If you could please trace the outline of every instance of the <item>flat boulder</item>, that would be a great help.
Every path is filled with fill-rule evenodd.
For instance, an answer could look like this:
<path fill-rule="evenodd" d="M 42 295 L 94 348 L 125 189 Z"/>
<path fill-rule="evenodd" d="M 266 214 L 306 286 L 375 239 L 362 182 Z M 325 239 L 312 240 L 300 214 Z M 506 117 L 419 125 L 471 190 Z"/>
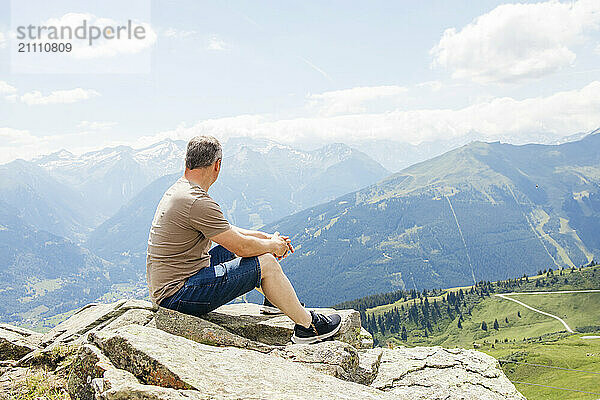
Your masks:
<path fill-rule="evenodd" d="M 154 327 L 175 335 L 181 336 L 199 343 L 216 346 L 229 346 L 254 350 L 266 353 L 272 351 L 274 347 L 260 342 L 254 341 L 231 332 L 219 325 L 208 320 L 161 307 L 156 313 L 154 320 Z"/>
<path fill-rule="evenodd" d="M 190 393 L 198 392 L 206 398 L 233 399 L 257 399 L 261 398 L 276 399 L 393 399 L 410 398 L 406 396 L 394 396 L 371 387 L 341 380 L 319 372 L 302 364 L 278 356 L 232 347 L 218 347 L 206 345 L 156 329 L 138 325 L 128 325 L 112 331 L 105 330 L 93 333 L 88 337 L 103 352 L 116 368 L 130 372 L 141 384 L 186 391 Z"/>
<path fill-rule="evenodd" d="M 492 400 L 525 399 L 503 373 L 497 361 L 492 357 L 474 350 L 456 349 L 446 349 L 439 347 L 424 347 L 406 348 L 402 347 L 393 349 L 384 349 L 377 375 L 370 386 L 401 397 L 409 396 L 413 399 L 487 399 Z"/>
<path fill-rule="evenodd" d="M 123 299 L 116 302 L 110 303 L 92 303 L 87 305 L 80 309 L 67 319 L 46 333 L 42 338 L 42 345 L 44 346 L 73 343 L 85 341 L 85 335 L 94 330 L 99 331 L 129 310 L 146 310 L 150 312 L 155 309 L 151 303 L 143 300 L 127 299 Z"/>

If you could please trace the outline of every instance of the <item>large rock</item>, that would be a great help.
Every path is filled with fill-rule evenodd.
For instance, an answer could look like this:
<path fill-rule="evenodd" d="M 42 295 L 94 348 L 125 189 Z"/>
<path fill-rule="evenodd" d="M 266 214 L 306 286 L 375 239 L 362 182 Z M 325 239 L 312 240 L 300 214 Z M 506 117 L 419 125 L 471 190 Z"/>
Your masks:
<path fill-rule="evenodd" d="M 38 349 L 41 338 L 41 334 L 26 329 L 5 324 L 0 324 L 0 360 L 18 360 L 30 353 Z"/>
<path fill-rule="evenodd" d="M 327 341 L 314 344 L 294 344 L 272 351 L 271 354 L 288 359 L 292 361 L 302 363 L 320 371 L 344 380 L 354 381 L 354 375 L 358 368 L 359 364 L 359 358 L 357 350 L 352 346 L 346 343 L 338 341 Z"/>
<path fill-rule="evenodd" d="M 114 368 L 106 371 L 102 378 L 97 378 L 92 381 L 92 385 L 94 393 L 94 399 L 101 400 L 207 400 L 206 396 L 199 392 L 194 390 L 178 390 L 157 386 L 140 384 L 132 373 L 124 370 Z"/>
<path fill-rule="evenodd" d="M 372 349 L 374 346 L 374 341 L 372 336 L 367 330 L 362 327 L 361 326 L 360 332 L 358 338 L 358 347 L 356 348 L 365 349 Z"/>
<path fill-rule="evenodd" d="M 369 349 L 359 352 L 359 364 L 357 369 L 354 374 L 354 381 L 361 384 L 370 385 L 378 375 L 380 365 L 383 352 L 383 349 L 379 348 Z"/>
<path fill-rule="evenodd" d="M 118 368 L 131 372 L 142 384 L 197 391 L 207 398 L 232 399 L 257 399 L 261 398 L 276 399 L 374 399 L 409 398 L 404 396 L 391 397 L 386 393 L 370 387 L 337 379 L 301 364 L 273 355 L 260 353 L 255 351 L 229 347 L 217 347 L 205 345 L 155 329 L 137 325 L 129 325 L 113 331 L 102 331 L 91 334 L 90 338 L 112 362 Z"/>
<path fill-rule="evenodd" d="M 371 386 L 391 393 L 400 397 L 409 396 L 413 399 L 487 399 L 491 400 L 520 399 L 525 400 L 500 369 L 497 360 L 483 353 L 474 350 L 454 349 L 446 349 L 438 347 L 418 347 L 410 348 L 384 349 L 377 376 Z"/>
<path fill-rule="evenodd" d="M 205 314 L 202 318 L 221 326 L 234 333 L 254 341 L 258 341 L 270 345 L 283 345 L 288 344 L 293 333 L 294 323 L 290 318 L 284 315 L 275 316 L 271 315 L 264 315 L 260 313 L 260 305 L 248 303 L 223 305 L 211 313 Z M 328 315 L 337 312 L 342 318 L 340 331 L 332 338 L 350 344 L 356 347 L 360 347 L 360 336 L 361 332 L 360 315 L 357 310 L 310 309 Z"/>
<path fill-rule="evenodd" d="M 183 400 L 206 399 L 195 391 L 180 391 L 173 389 L 141 384 L 134 375 L 127 371 L 116 368 L 107 357 L 103 355 L 99 349 L 92 345 L 86 344 L 81 347 L 79 355 L 73 366 L 68 382 L 69 394 L 73 400 L 81 400 L 104 399 L 109 400 L 140 399 Z"/>
<path fill-rule="evenodd" d="M 44 346 L 78 342 L 83 342 L 87 333 L 100 330 L 128 311 L 138 309 L 151 311 L 155 309 L 151 303 L 146 301 L 130 299 L 128 300 L 123 299 L 113 303 L 104 304 L 100 303 L 93 303 L 86 305 L 65 321 L 58 325 L 48 332 L 42 338 L 42 343 Z"/>
<path fill-rule="evenodd" d="M 207 320 L 161 307 L 156 314 L 154 319 L 155 327 L 169 333 L 187 338 L 200 343 L 217 346 L 230 346 L 249 349 L 267 353 L 271 351 L 274 347 L 266 344 L 248 339 L 230 332 L 221 326 Z"/>

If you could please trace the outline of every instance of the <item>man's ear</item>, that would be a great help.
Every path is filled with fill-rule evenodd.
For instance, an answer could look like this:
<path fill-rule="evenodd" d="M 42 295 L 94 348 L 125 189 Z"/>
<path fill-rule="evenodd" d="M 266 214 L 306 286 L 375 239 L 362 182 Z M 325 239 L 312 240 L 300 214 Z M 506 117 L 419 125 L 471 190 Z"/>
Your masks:
<path fill-rule="evenodd" d="M 218 172 L 220 171 L 221 165 L 221 159 L 219 158 L 215 163 L 215 171 Z"/>

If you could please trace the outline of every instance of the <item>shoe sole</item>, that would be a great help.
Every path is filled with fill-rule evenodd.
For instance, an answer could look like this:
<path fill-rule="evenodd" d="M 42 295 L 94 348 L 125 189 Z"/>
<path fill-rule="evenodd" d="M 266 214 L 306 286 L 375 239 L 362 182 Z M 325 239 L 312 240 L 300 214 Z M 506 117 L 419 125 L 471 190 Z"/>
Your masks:
<path fill-rule="evenodd" d="M 282 314 L 284 313 L 279 309 L 277 307 L 263 306 L 265 305 L 261 306 L 261 314 L 273 315 Z"/>
<path fill-rule="evenodd" d="M 330 332 L 320 335 L 307 338 L 302 338 L 298 337 L 294 334 L 291 339 L 292 342 L 298 344 L 311 344 L 319 342 L 329 338 L 333 336 L 338 333 L 341 327 L 341 320 L 340 322 L 336 328 Z"/>

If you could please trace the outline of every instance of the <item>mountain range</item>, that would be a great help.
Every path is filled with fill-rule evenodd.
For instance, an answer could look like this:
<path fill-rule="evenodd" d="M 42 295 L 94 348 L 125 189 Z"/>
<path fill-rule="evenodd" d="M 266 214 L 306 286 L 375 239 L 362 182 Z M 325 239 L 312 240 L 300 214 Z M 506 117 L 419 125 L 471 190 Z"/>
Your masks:
<path fill-rule="evenodd" d="M 135 285 L 144 281 L 146 244 L 149 227 L 157 204 L 165 190 L 182 174 L 186 142 L 165 140 L 142 149 L 119 146 L 78 155 L 61 151 L 29 161 L 18 160 L 0 166 L 0 203 L 4 207 L 0 217 L 1 234 L 3 238 L 0 256 L 0 272 L 5 287 L 0 288 L 0 300 L 5 299 L 6 309 L 0 309 L 0 317 L 12 321 L 50 316 L 62 309 L 94 300 L 105 293 L 114 285 L 128 282 Z M 360 151 L 341 144 L 333 144 L 311 151 L 299 150 L 270 141 L 247 139 L 233 139 L 225 143 L 222 174 L 211 192 L 220 203 L 228 219 L 239 226 L 256 227 L 370 184 L 388 175 L 387 170 Z M 42 288 L 31 298 L 32 287 Z"/>
<path fill-rule="evenodd" d="M 597 131 L 578 141 L 555 145 L 521 145 L 475 142 L 405 169 L 373 185 L 287 217 L 265 227 L 265 231 L 278 231 L 290 235 L 297 246 L 296 254 L 284 260 L 283 266 L 299 295 L 307 304 L 328 305 L 348 299 L 396 289 L 431 288 L 465 285 L 482 280 L 504 279 L 547 268 L 560 268 L 587 263 L 600 253 L 600 136 Z"/>
<path fill-rule="evenodd" d="M 306 304 L 329 305 L 370 294 L 402 288 L 445 287 L 521 275 L 549 267 L 556 268 L 587 263 L 600 252 L 600 237 L 596 228 L 600 220 L 600 135 L 596 131 L 582 139 L 555 145 L 511 145 L 499 143 L 473 142 L 393 174 L 366 153 L 344 144 L 331 144 L 312 150 L 303 150 L 266 140 L 239 138 L 225 142 L 222 174 L 210 193 L 220 203 L 228 219 L 236 225 L 290 234 L 299 251 L 282 262 L 285 270 Z M 46 317 L 81 302 L 92 301 L 120 282 L 143 282 L 147 234 L 155 208 L 165 190 L 182 174 L 185 142 L 166 140 L 141 149 L 120 146 L 79 155 L 62 151 L 29 161 L 19 160 L 0 166 L 0 234 L 3 238 L 0 271 L 3 277 L 0 299 L 6 300 L 0 318 Z M 360 147 L 371 155 L 382 143 L 374 143 Z M 400 153 L 390 145 L 389 156 Z"/>

